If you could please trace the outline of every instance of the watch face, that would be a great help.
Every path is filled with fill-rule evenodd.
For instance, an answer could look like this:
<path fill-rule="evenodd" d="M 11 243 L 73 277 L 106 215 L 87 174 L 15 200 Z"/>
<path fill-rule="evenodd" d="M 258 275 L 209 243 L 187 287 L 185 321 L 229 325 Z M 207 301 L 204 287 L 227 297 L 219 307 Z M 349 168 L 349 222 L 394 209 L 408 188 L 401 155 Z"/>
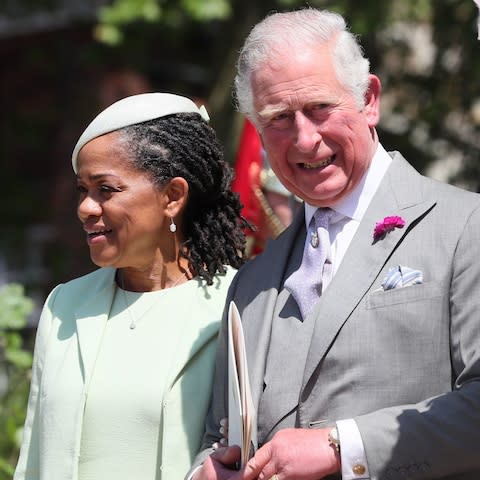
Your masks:
<path fill-rule="evenodd" d="M 337 452 L 340 452 L 340 444 L 339 440 L 338 431 L 336 427 L 333 427 L 330 431 L 328 435 L 328 440 L 330 444 L 334 447 Z"/>

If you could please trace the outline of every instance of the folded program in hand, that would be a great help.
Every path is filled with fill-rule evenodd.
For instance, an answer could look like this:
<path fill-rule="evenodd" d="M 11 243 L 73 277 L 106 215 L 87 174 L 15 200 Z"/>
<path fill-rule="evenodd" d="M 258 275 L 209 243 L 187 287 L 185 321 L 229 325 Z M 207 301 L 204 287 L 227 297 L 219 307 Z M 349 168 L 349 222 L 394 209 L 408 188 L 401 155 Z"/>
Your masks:
<path fill-rule="evenodd" d="M 249 380 L 246 354 L 243 331 L 240 315 L 234 301 L 229 304 L 228 327 L 228 407 L 229 411 L 228 416 L 228 441 L 229 445 L 238 445 L 241 449 L 241 468 L 245 465 L 249 458 L 251 440 L 255 414 Z"/>

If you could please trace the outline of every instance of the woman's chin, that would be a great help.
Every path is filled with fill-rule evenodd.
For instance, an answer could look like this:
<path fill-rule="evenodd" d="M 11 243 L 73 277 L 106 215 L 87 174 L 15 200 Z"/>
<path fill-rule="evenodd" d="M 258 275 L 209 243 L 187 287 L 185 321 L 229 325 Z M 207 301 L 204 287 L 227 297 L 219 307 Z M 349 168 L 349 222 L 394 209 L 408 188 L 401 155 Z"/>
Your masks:
<path fill-rule="evenodd" d="M 101 257 L 97 255 L 93 255 L 91 254 L 90 256 L 91 260 L 96 266 L 101 267 L 115 267 L 115 262 L 111 259 L 107 259 L 103 257 Z"/>

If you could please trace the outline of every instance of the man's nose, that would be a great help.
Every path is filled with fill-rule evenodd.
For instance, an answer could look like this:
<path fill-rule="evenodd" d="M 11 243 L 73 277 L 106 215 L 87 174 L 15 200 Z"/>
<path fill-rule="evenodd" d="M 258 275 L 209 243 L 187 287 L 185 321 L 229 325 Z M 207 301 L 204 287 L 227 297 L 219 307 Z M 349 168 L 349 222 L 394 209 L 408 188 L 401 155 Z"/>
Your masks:
<path fill-rule="evenodd" d="M 296 148 L 303 153 L 310 153 L 316 149 L 322 140 L 322 137 L 318 130 L 318 125 L 304 114 L 304 113 L 298 110 L 295 114 L 296 138 Z"/>

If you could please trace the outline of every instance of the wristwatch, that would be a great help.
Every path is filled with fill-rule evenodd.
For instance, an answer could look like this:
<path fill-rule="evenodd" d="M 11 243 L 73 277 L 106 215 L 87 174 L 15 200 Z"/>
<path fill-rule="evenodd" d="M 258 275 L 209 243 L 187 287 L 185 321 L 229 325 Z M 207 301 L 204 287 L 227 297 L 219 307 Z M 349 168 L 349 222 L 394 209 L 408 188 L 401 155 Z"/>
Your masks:
<path fill-rule="evenodd" d="M 328 441 L 331 446 L 335 449 L 338 454 L 340 454 L 340 442 L 337 428 L 333 427 L 328 434 Z"/>

